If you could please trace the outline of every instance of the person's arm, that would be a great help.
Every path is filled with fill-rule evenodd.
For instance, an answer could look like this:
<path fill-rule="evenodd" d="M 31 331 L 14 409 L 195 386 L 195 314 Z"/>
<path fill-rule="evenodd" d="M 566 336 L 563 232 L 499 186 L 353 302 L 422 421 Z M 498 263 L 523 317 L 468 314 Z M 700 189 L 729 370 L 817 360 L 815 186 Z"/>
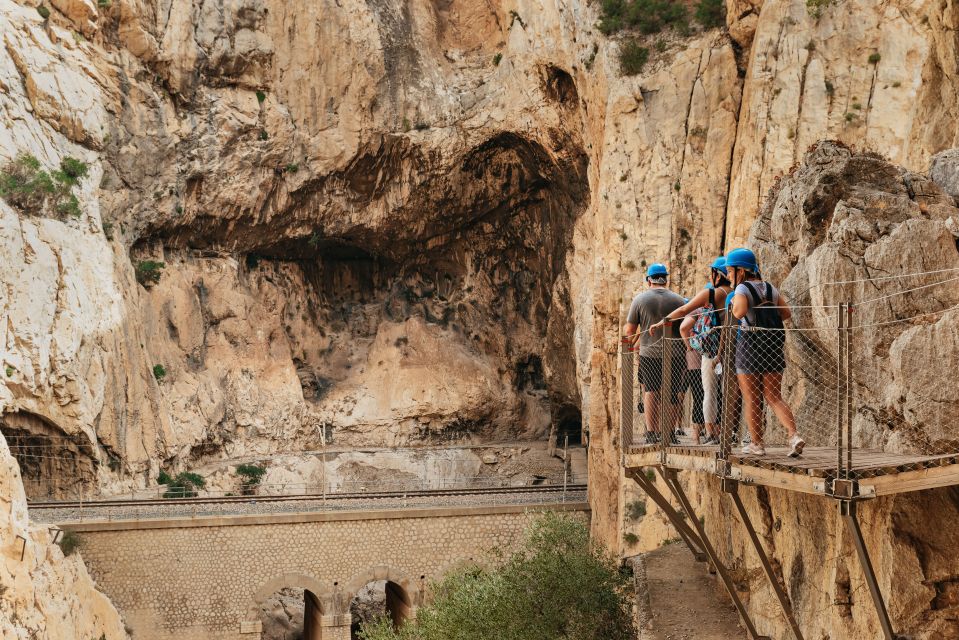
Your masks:
<path fill-rule="evenodd" d="M 791 308 L 789 307 L 788 303 L 781 293 L 779 293 L 776 303 L 779 308 L 780 306 L 779 312 L 781 317 L 784 321 L 790 319 L 792 315 Z"/>
<path fill-rule="evenodd" d="M 735 293 L 733 300 L 732 311 L 735 318 L 740 319 L 747 315 L 749 308 L 749 301 L 747 296 L 740 293 Z"/>
<path fill-rule="evenodd" d="M 649 327 L 650 335 L 654 335 L 657 329 L 665 324 L 667 318 L 673 321 L 689 316 L 689 314 L 705 305 L 708 301 L 709 289 L 703 289 L 688 302 L 670 313 L 661 321 Z"/>
<path fill-rule="evenodd" d="M 629 341 L 631 345 L 635 345 L 641 334 L 638 332 L 640 316 L 636 298 L 634 299 L 630 306 L 625 323 L 623 327 L 623 337 Z"/>
<path fill-rule="evenodd" d="M 683 320 L 680 326 L 680 334 L 687 347 L 688 350 L 693 349 L 689 341 L 693 333 L 693 328 L 696 322 L 696 315 L 687 315 Z"/>

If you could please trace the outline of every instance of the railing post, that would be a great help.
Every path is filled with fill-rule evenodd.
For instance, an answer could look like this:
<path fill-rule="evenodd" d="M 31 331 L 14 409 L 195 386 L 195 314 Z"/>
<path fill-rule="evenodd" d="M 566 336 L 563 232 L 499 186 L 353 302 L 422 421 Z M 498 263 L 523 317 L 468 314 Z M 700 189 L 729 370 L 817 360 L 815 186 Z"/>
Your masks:
<path fill-rule="evenodd" d="M 837 434 L 837 479 L 845 479 L 846 475 L 843 469 L 843 438 L 845 410 L 844 410 L 847 394 L 844 389 L 845 383 L 844 365 L 847 354 L 845 343 L 847 336 L 844 330 L 845 310 L 845 303 L 839 303 L 837 314 L 837 338 L 838 342 L 837 357 L 837 385 L 836 412 Z"/>
<path fill-rule="evenodd" d="M 721 381 L 721 392 L 719 400 L 721 413 L 720 428 L 720 447 L 718 458 L 722 471 L 722 476 L 729 476 L 728 461 L 732 446 L 732 432 L 736 418 L 733 410 L 736 380 L 733 374 L 736 330 L 728 311 L 724 316 L 724 323 L 721 329 L 721 347 L 719 355 L 722 368 Z"/>
<path fill-rule="evenodd" d="M 854 476 L 852 462 L 852 453 L 853 449 L 852 438 L 853 405 L 852 364 L 852 352 L 851 347 L 853 335 L 852 334 L 852 317 L 853 309 L 851 304 L 846 302 L 846 338 L 845 344 L 846 356 L 846 383 L 845 387 L 846 391 L 845 403 L 846 417 L 846 476 L 848 480 Z"/>
<path fill-rule="evenodd" d="M 662 330 L 661 341 L 662 363 L 660 386 L 658 396 L 660 431 L 660 439 L 661 463 L 666 465 L 666 449 L 673 436 L 673 416 L 670 409 L 672 396 L 672 346 L 667 337 L 671 329 L 672 322 L 665 321 Z"/>
<path fill-rule="evenodd" d="M 620 423 L 621 429 L 620 437 L 622 454 L 625 455 L 633 445 L 634 425 L 634 400 L 633 387 L 635 380 L 634 352 L 628 338 L 621 339 L 620 347 L 621 387 L 620 391 L 621 413 Z"/>

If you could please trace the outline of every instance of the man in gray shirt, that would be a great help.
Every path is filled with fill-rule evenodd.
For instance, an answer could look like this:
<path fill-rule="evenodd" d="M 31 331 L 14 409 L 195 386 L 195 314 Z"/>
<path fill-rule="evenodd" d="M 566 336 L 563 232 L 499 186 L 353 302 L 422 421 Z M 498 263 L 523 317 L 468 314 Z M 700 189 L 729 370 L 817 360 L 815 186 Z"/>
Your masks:
<path fill-rule="evenodd" d="M 631 337 L 633 342 L 640 341 L 639 381 L 643 388 L 644 413 L 646 424 L 646 443 L 657 442 L 656 430 L 661 409 L 660 390 L 662 383 L 664 348 L 663 334 L 650 336 L 649 327 L 656 324 L 673 311 L 685 304 L 685 299 L 667 288 L 668 272 L 664 264 L 654 263 L 647 270 L 646 279 L 649 289 L 635 297 L 631 304 L 623 330 L 626 337 Z M 671 361 L 670 389 L 678 389 L 681 375 L 685 373 L 684 346 L 679 337 L 679 325 L 677 321 L 666 333 L 666 338 L 677 338 L 666 342 L 672 346 L 667 348 Z M 675 404 L 675 397 L 671 393 L 670 404 Z"/>

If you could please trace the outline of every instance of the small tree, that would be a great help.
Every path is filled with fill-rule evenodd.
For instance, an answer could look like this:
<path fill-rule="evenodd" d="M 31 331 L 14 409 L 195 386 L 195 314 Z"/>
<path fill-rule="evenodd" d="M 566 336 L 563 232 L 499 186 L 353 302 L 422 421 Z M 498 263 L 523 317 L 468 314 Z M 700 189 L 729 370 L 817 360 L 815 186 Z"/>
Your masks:
<path fill-rule="evenodd" d="M 621 71 L 624 75 L 630 76 L 639 74 L 643 69 L 649 57 L 649 50 L 641 45 L 637 39 L 632 38 L 623 42 L 619 52 L 619 59 Z"/>
<path fill-rule="evenodd" d="M 162 496 L 165 498 L 183 498 L 196 497 L 199 490 L 205 487 L 205 479 L 198 474 L 190 472 L 182 472 L 172 479 L 167 475 L 166 480 L 167 489 Z"/>
<path fill-rule="evenodd" d="M 165 263 L 151 260 L 145 260 L 137 263 L 135 267 L 135 275 L 137 282 L 146 288 L 150 288 L 154 284 L 159 283 Z"/>
<path fill-rule="evenodd" d="M 716 28 L 725 25 L 725 3 L 721 0 L 699 0 L 696 6 L 695 12 L 696 20 L 706 28 Z"/>
<path fill-rule="evenodd" d="M 21 213 L 27 215 L 51 216 L 59 218 L 70 217 L 79 217 L 81 213 L 78 198 L 73 194 L 73 190 L 89 172 L 86 164 L 74 158 L 66 157 L 61 161 L 60 169 L 49 172 L 43 169 L 39 160 L 30 154 L 20 154 L 0 171 L 0 196 Z"/>
<path fill-rule="evenodd" d="M 241 495 L 252 495 L 256 493 L 256 490 L 266 472 L 266 467 L 252 464 L 241 464 L 236 467 L 236 473 L 241 477 Z"/>

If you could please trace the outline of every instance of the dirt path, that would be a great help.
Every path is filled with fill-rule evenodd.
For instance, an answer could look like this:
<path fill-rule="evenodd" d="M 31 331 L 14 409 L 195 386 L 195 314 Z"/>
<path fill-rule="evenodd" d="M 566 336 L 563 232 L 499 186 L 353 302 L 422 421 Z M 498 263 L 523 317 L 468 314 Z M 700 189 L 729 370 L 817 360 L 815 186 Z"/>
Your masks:
<path fill-rule="evenodd" d="M 746 637 L 745 630 L 739 625 L 737 612 L 713 576 L 709 576 L 705 563 L 696 562 L 684 543 L 674 543 L 644 555 L 646 578 L 645 582 L 649 605 L 648 611 L 651 616 L 651 628 L 640 631 L 640 640 L 738 640 Z M 642 623 L 645 597 L 643 593 L 642 576 L 637 575 L 638 595 L 640 599 L 640 618 Z"/>

